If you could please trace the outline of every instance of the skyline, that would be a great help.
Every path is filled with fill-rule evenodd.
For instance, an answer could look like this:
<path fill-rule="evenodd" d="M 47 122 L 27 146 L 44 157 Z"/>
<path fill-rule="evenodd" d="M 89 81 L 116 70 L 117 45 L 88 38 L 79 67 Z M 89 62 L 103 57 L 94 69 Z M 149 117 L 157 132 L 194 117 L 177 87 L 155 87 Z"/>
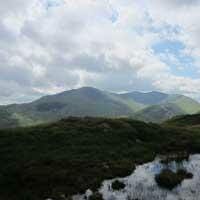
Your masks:
<path fill-rule="evenodd" d="M 200 101 L 200 42 L 199 38 L 200 30 L 199 18 L 200 0 L 145 0 L 141 1 L 135 0 L 44 0 L 8 0 L 0 2 L 0 92 L 0 104 L 18 103 L 31 101 L 44 95 L 58 93 L 62 91 L 89 85 L 101 89 L 115 92 L 130 91 L 159 91 L 167 93 L 177 93 L 192 97 Z"/>

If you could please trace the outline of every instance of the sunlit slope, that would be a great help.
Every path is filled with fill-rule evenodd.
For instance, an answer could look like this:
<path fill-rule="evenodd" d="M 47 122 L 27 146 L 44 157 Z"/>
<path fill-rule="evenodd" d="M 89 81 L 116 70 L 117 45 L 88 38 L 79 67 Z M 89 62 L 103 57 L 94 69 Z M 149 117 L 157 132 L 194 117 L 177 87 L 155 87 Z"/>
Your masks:
<path fill-rule="evenodd" d="M 39 124 L 46 122 L 52 122 L 69 116 L 84 117 L 82 116 L 103 117 L 110 117 L 114 118 L 125 117 L 129 117 L 146 121 L 157 122 L 161 122 L 175 116 L 185 114 L 193 114 L 200 111 L 200 104 L 191 98 L 181 95 L 173 95 L 157 92 L 141 93 L 143 92 L 134 92 L 122 94 L 113 93 L 90 87 L 85 87 L 67 91 L 58 94 L 45 96 L 33 102 L 24 104 L 16 104 L 5 106 L 0 106 L 0 128 L 7 128 L 19 126 L 29 126 Z"/>
<path fill-rule="evenodd" d="M 115 117 L 130 116 L 142 106 L 134 101 L 129 102 L 124 100 L 115 94 L 110 93 L 99 90 L 94 88 L 85 87 L 76 90 L 72 90 L 64 92 L 59 94 L 42 97 L 42 98 L 38 100 L 31 103 L 24 104 L 18 105 L 13 105 L 2 107 L 3 111 L 8 113 L 10 121 L 11 124 L 13 119 L 15 119 L 19 125 L 23 126 L 30 125 L 38 124 L 38 123 L 54 121 L 68 116 L 92 116 L 111 117 Z M 2 121 L 1 119 L 2 127 L 10 127 L 9 123 L 5 122 L 5 118 L 2 114 Z M 15 123 L 13 126 L 17 124 Z"/>
<path fill-rule="evenodd" d="M 172 96 L 168 96 L 161 104 L 150 106 L 136 113 L 134 116 L 137 119 L 149 122 L 162 122 L 175 116 L 187 114 L 191 114 L 198 113 L 200 110 L 200 104 L 196 101 L 188 97 L 181 95 L 170 95 Z"/>

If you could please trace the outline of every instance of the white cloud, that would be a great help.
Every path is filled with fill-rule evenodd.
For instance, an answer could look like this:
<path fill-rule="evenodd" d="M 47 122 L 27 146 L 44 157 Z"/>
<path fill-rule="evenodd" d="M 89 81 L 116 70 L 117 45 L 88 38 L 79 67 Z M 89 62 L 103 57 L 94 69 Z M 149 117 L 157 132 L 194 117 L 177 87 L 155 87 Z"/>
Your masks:
<path fill-rule="evenodd" d="M 180 41 L 186 46 L 184 53 L 193 57 L 197 63 L 200 62 L 197 55 L 200 51 L 200 41 L 198 36 L 200 28 L 198 23 L 199 11 L 198 1 L 177 1 L 152 0 L 150 4 L 146 1 L 96 0 L 61 0 L 57 1 L 39 0 L 16 0 L 14 4 L 12 0 L 0 1 L 0 39 L 0 89 L 5 90 L 6 86 L 14 89 L 8 89 L 6 93 L 0 92 L 0 103 L 30 100 L 46 93 L 53 93 L 72 88 L 88 85 L 110 90 L 114 91 L 137 90 L 161 90 L 171 92 L 176 92 L 187 93 L 191 95 L 196 95 L 200 90 L 198 86 L 199 80 L 192 80 L 194 79 L 174 75 L 170 68 L 152 49 L 152 45 L 161 40 L 166 39 L 176 39 Z M 180 31 L 173 31 L 174 27 L 178 27 Z M 171 56 L 171 60 L 177 63 L 177 60 Z M 172 27 L 170 31 L 165 26 Z"/>

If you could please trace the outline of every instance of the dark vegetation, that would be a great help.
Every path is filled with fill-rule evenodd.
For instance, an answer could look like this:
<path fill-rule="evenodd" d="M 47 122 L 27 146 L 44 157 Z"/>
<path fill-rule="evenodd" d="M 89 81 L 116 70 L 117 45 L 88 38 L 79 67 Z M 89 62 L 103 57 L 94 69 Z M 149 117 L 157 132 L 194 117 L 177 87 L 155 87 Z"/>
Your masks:
<path fill-rule="evenodd" d="M 97 192 L 96 192 L 90 196 L 89 199 L 90 200 L 103 200 L 102 194 L 101 194 Z"/>
<path fill-rule="evenodd" d="M 187 171 L 182 169 L 177 171 L 178 172 L 174 172 L 168 169 L 163 169 L 160 174 L 156 175 L 155 179 L 158 185 L 161 187 L 171 190 L 175 187 L 182 183 L 183 180 L 186 179 L 191 179 L 193 177 L 192 173 L 187 172 Z"/>
<path fill-rule="evenodd" d="M 120 190 L 125 188 L 125 184 L 122 182 L 118 180 L 117 180 L 113 182 L 112 185 L 112 189 L 115 190 Z"/>
<path fill-rule="evenodd" d="M 200 126 L 200 114 L 196 114 L 192 115 L 188 115 L 178 116 L 171 119 L 164 123 L 167 125 L 175 126 L 184 127 L 199 126 Z"/>
<path fill-rule="evenodd" d="M 43 200 L 47 198 L 52 198 L 56 200 L 62 195 L 68 196 L 78 193 L 84 193 L 86 189 L 90 188 L 95 192 L 103 180 L 118 177 L 123 177 L 128 175 L 134 170 L 134 166 L 151 160 L 155 157 L 156 154 L 175 152 L 200 152 L 200 135 L 196 132 L 183 131 L 183 129 L 162 127 L 155 124 L 147 124 L 142 122 L 129 119 L 80 118 L 71 118 L 60 121 L 56 123 L 27 128 L 20 128 L 0 131 L 0 199 L 7 200 Z"/>
<path fill-rule="evenodd" d="M 169 162 L 175 161 L 177 163 L 181 163 L 185 160 L 188 161 L 189 157 L 190 156 L 188 152 L 175 152 L 175 153 L 164 155 L 162 159 L 161 158 L 161 163 L 166 164 L 171 163 Z"/>

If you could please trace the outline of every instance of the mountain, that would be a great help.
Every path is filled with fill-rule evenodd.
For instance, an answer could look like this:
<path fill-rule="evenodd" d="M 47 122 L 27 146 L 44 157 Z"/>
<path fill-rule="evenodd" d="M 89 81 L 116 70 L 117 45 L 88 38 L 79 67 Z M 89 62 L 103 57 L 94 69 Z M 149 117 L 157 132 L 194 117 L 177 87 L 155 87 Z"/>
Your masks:
<path fill-rule="evenodd" d="M 0 118 L 1 116 L 0 121 L 0 128 L 9 128 L 7 127 L 11 128 L 15 127 L 19 125 L 18 122 L 19 121 L 15 118 L 11 116 L 13 115 L 6 110 L 7 109 L 1 108 L 0 109 Z"/>
<path fill-rule="evenodd" d="M 140 120 L 144 121 L 149 122 L 159 123 L 171 118 L 177 115 L 182 115 L 184 112 L 177 106 L 172 103 L 164 103 L 166 104 L 156 105 L 150 106 L 145 109 L 142 110 L 138 112 L 134 115 L 134 118 Z"/>
<path fill-rule="evenodd" d="M 169 96 L 168 94 L 157 92 L 153 91 L 153 92 L 144 93 L 140 92 L 133 92 L 129 93 L 121 94 L 122 97 L 126 99 L 131 99 L 139 103 L 146 105 L 152 105 L 159 104 L 166 100 Z"/>
<path fill-rule="evenodd" d="M 194 114 L 200 111 L 200 106 L 199 102 L 196 101 L 190 98 L 183 95 L 171 95 L 171 97 L 169 97 L 167 101 L 168 103 L 172 103 L 182 110 L 184 112 L 182 113 L 189 114 Z"/>
<path fill-rule="evenodd" d="M 0 120 L 0 127 L 15 127 L 17 124 L 21 126 L 27 126 L 41 123 L 46 122 L 54 121 L 68 116 L 90 116 L 113 117 L 117 117 L 130 116 L 140 108 L 144 108 L 139 103 L 132 101 L 126 101 L 117 94 L 111 93 L 104 91 L 99 90 L 95 88 L 88 87 L 84 87 L 79 89 L 67 91 L 54 95 L 45 96 L 33 102 L 24 104 L 17 104 L 6 106 L 1 106 L 0 109 L 8 116 L 1 115 L 3 120 Z"/>
<path fill-rule="evenodd" d="M 181 95 L 173 95 L 157 92 L 141 93 L 143 92 L 134 92 L 122 94 L 118 94 L 105 91 L 90 87 L 84 87 L 82 88 L 66 91 L 58 94 L 45 96 L 33 102 L 24 104 L 16 104 L 5 106 L 0 106 L 0 128 L 6 128 L 20 126 L 26 126 L 55 121 L 70 116 L 82 117 L 86 116 L 101 117 L 109 117 L 113 118 L 120 117 L 130 117 L 149 122 L 162 122 L 177 115 L 197 113 L 200 109 L 200 104 L 191 98 Z"/>
<path fill-rule="evenodd" d="M 147 106 L 158 105 L 173 104 L 182 110 L 182 112 L 190 114 L 193 114 L 199 111 L 200 111 L 200 104 L 196 101 L 191 98 L 188 97 L 183 95 L 174 95 L 157 92 L 153 91 L 153 92 L 144 93 L 140 92 L 136 92 L 121 94 L 121 98 L 122 97 L 126 99 L 132 100 L 136 102 Z"/>
<path fill-rule="evenodd" d="M 143 122 L 127 119 L 85 118 L 76 118 L 70 118 L 61 120 L 57 122 L 33 127 L 0 130 L 0 199 L 5 200 L 33 200 L 56 199 L 70 199 L 71 195 L 76 194 L 82 194 L 89 188 L 93 191 L 97 191 L 103 181 L 117 177 L 125 177 L 129 175 L 133 172 L 135 166 L 147 162 L 152 161 L 157 154 L 174 154 L 184 152 L 183 154 L 192 152 L 195 153 L 200 153 L 200 134 L 195 133 L 176 128 L 170 128 L 153 124 L 147 124 Z M 66 194 L 66 198 L 62 197 Z"/>
<path fill-rule="evenodd" d="M 146 108 L 135 113 L 134 118 L 140 120 L 148 122 L 154 122 L 158 123 L 159 122 L 163 122 L 175 116 L 180 115 L 190 114 L 194 114 L 200 111 L 200 104 L 196 101 L 188 97 L 181 95 L 169 95 L 158 104 L 156 105 L 150 105 Z"/>

